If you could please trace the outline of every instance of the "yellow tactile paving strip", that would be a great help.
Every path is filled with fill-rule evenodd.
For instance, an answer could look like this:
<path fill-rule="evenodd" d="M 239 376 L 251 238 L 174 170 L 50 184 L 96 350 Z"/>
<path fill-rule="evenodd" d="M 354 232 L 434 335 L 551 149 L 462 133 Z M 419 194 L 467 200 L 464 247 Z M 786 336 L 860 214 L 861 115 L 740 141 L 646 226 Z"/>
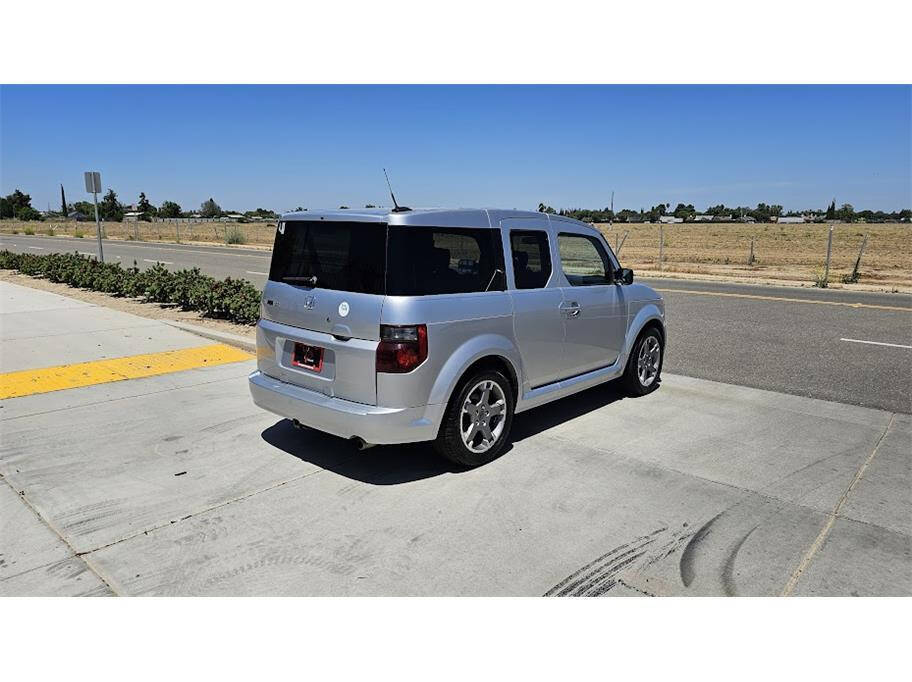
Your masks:
<path fill-rule="evenodd" d="M 249 360 L 253 355 L 222 343 L 198 347 L 101 360 L 0 374 L 0 400 L 124 380 L 160 375 L 204 367 Z"/>

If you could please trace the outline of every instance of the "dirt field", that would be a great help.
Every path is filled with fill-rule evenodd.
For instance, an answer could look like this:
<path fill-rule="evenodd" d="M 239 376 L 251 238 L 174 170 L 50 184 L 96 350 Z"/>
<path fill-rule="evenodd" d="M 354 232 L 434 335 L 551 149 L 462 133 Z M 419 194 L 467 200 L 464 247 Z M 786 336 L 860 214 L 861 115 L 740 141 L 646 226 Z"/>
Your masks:
<path fill-rule="evenodd" d="M 664 241 L 663 262 L 659 263 L 660 226 L 656 224 L 615 224 L 612 228 L 605 224 L 597 225 L 616 250 L 620 239 L 629 231 L 620 253 L 623 264 L 636 270 L 717 275 L 774 280 L 811 281 L 824 270 L 829 224 L 751 224 L 731 223 L 703 224 L 663 224 Z M 912 282 L 912 225 L 895 223 L 878 224 L 835 224 L 830 271 L 830 282 L 839 282 L 841 277 L 851 272 L 864 236 L 869 235 L 861 263 L 859 283 L 866 284 L 909 287 Z M 755 265 L 748 265 L 752 237 L 754 241 Z"/>
<path fill-rule="evenodd" d="M 812 282 L 823 273 L 829 225 L 823 224 L 791 224 L 692 223 L 661 226 L 664 233 L 663 261 L 659 263 L 659 224 L 633 224 L 597 225 L 615 248 L 629 230 L 620 255 L 624 265 L 640 272 L 664 272 L 797 282 Z M 851 272 L 863 238 L 867 234 L 868 240 L 861 263 L 859 283 L 881 287 L 912 287 L 912 224 L 886 223 L 882 224 L 835 224 L 830 274 L 830 283 L 839 283 L 842 276 Z M 148 241 L 176 241 L 178 228 L 181 242 L 225 243 L 227 234 L 236 231 L 243 235 L 241 243 L 249 245 L 272 246 L 275 226 L 263 223 L 135 223 L 103 223 L 108 238 L 137 239 Z M 94 237 L 94 223 L 51 222 L 30 223 L 5 220 L 0 223 L 0 232 L 47 234 Z M 748 265 L 751 238 L 754 242 L 755 264 Z"/>
<path fill-rule="evenodd" d="M 242 234 L 242 240 L 233 242 L 251 245 L 273 245 L 275 233 L 275 223 L 247 223 L 197 222 L 193 223 L 103 222 L 102 227 L 107 238 L 171 242 L 179 240 L 183 242 L 226 243 L 226 238 L 233 233 Z M 95 222 L 49 221 L 40 223 L 3 220 L 0 224 L 0 232 L 8 234 L 12 232 L 27 233 L 27 230 L 33 230 L 35 234 L 52 234 L 62 236 L 75 236 L 82 235 L 87 238 L 95 236 Z"/>

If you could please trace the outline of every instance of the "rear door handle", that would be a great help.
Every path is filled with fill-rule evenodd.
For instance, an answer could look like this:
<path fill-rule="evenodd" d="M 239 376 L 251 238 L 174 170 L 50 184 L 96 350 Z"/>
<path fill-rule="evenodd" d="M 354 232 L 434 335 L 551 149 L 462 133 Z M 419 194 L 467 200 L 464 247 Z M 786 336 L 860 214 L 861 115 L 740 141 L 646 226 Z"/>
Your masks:
<path fill-rule="evenodd" d="M 562 303 L 560 307 L 563 313 L 567 317 L 578 317 L 580 313 L 581 308 L 579 304 L 574 301 Z"/>

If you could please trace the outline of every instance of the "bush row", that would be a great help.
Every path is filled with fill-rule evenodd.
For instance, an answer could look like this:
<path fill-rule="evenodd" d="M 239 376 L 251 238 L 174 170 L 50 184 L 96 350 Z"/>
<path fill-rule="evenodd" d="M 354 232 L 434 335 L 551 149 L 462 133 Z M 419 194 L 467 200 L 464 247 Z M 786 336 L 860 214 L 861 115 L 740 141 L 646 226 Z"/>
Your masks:
<path fill-rule="evenodd" d="M 228 278 L 221 280 L 202 274 L 198 268 L 173 272 L 158 263 L 142 272 L 135 266 L 123 269 L 119 263 L 101 263 L 93 257 L 86 257 L 75 254 L 49 254 L 45 255 L 19 254 L 4 250 L 0 254 L 0 269 L 17 270 L 24 274 L 45 278 L 51 281 L 125 297 L 141 298 L 145 301 L 179 305 L 182 309 L 199 311 L 208 317 L 226 319 L 242 324 L 255 324 L 259 318 L 260 292 L 247 280 Z"/>

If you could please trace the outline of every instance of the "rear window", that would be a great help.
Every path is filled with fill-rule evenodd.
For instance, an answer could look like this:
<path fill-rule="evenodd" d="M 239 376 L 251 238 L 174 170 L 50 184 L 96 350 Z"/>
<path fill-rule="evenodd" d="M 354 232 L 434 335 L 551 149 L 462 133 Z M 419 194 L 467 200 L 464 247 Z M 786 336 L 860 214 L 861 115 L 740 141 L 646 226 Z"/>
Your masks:
<path fill-rule="evenodd" d="M 503 252 L 499 230 L 487 229 L 390 226 L 375 223 L 321 221 L 287 221 L 277 231 L 269 277 L 273 281 L 353 292 L 410 296 L 505 290 Z"/>
<path fill-rule="evenodd" d="M 499 230 L 486 229 L 389 226 L 388 247 L 387 294 L 392 295 L 423 295 L 477 292 L 505 289 L 505 282 L 502 245 Z"/>
<path fill-rule="evenodd" d="M 376 223 L 321 221 L 288 221 L 281 224 L 277 230 L 269 276 L 269 280 L 298 285 L 309 284 L 305 278 L 316 277 L 314 286 L 327 289 L 374 294 L 383 294 L 385 290 L 384 276 L 385 266 L 386 234 L 385 225 Z"/>

